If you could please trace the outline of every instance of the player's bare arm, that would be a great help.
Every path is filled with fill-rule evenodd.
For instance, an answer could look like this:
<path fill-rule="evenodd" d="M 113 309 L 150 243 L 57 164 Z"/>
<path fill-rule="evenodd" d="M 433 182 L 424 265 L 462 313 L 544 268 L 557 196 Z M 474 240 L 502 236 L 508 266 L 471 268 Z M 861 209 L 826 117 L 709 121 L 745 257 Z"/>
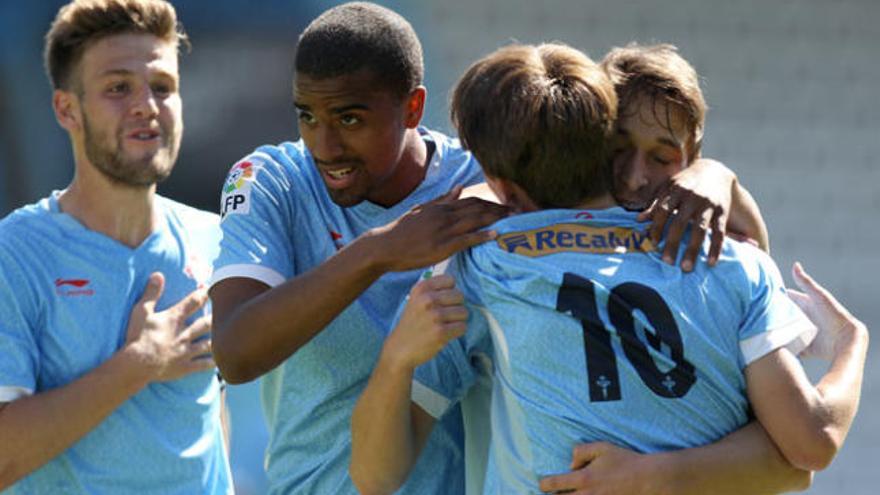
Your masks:
<path fill-rule="evenodd" d="M 250 381 L 271 370 L 307 343 L 384 273 L 418 268 L 442 261 L 458 251 L 492 239 L 492 232 L 480 230 L 506 215 L 508 208 L 476 199 L 456 199 L 461 189 L 457 188 L 447 195 L 415 208 L 391 224 L 369 231 L 345 247 L 318 267 L 270 290 L 267 285 L 250 279 L 232 278 L 218 282 L 211 289 L 215 322 L 214 354 L 224 378 L 233 383 Z M 252 338 L 254 329 L 259 329 L 260 339 Z"/>
<path fill-rule="evenodd" d="M 703 241 L 708 234 L 711 240 L 708 262 L 711 266 L 717 262 L 725 234 L 729 233 L 756 241 L 762 250 L 769 251 L 769 240 L 766 225 L 756 203 L 731 170 L 718 161 L 701 158 L 674 175 L 658 193 L 654 203 L 640 215 L 639 220 L 652 220 L 649 232 L 654 242 L 659 242 L 664 230 L 668 227 L 663 257 L 669 263 L 673 263 L 688 225 L 692 226 L 690 241 L 682 259 L 681 266 L 684 271 L 692 270 L 701 249 Z"/>
<path fill-rule="evenodd" d="M 454 288 L 454 280 L 449 275 L 441 275 L 419 282 L 411 291 L 407 305 L 399 323 L 384 344 L 380 358 L 367 386 L 355 407 L 352 419 L 352 457 L 350 472 L 353 481 L 362 494 L 391 494 L 404 483 L 429 435 L 435 419 L 411 401 L 411 385 L 415 368 L 432 358 L 451 340 L 464 334 L 466 329 L 467 311 L 464 307 L 462 294 Z"/>
<path fill-rule="evenodd" d="M 831 367 L 816 385 L 811 384 L 797 358 L 784 348 L 764 356 L 746 368 L 748 395 L 756 415 L 785 456 L 792 464 L 802 469 L 821 470 L 829 465 L 843 444 L 858 407 L 869 336 L 866 326 L 850 314 L 831 294 L 812 279 L 797 263 L 793 270 L 794 279 L 802 292 L 790 291 L 791 296 L 819 329 L 819 333 L 808 352 L 829 358 Z"/>
<path fill-rule="evenodd" d="M 603 442 L 576 445 L 573 450 L 571 472 L 546 478 L 541 481 L 541 489 L 550 493 L 584 490 L 597 494 L 663 494 L 698 495 L 709 493 L 722 495 L 757 494 L 772 494 L 803 490 L 809 487 L 812 480 L 812 472 L 794 468 L 780 452 L 759 423 L 753 422 L 717 442 L 701 447 L 651 454 L 642 454 Z"/>
<path fill-rule="evenodd" d="M 0 405 L 0 482 L 0 491 L 8 487 L 61 453 L 96 427 L 119 406 L 151 382 L 173 380 L 194 372 L 212 369 L 215 365 L 210 357 L 210 340 L 205 338 L 210 332 L 210 317 L 202 317 L 187 327 L 185 320 L 205 305 L 207 297 L 203 290 L 195 291 L 167 310 L 156 313 L 155 306 L 164 288 L 164 279 L 160 273 L 153 273 L 144 294 L 131 312 L 125 345 L 103 364 L 67 385 Z"/>

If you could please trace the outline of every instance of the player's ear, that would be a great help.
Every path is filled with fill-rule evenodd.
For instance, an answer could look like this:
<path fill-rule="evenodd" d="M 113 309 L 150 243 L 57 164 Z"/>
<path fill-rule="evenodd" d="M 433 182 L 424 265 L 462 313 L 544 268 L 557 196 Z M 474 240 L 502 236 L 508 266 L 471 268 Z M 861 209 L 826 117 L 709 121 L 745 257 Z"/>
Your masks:
<path fill-rule="evenodd" d="M 52 104 L 56 119 L 61 126 L 69 132 L 74 132 L 82 127 L 79 105 L 79 100 L 73 91 L 57 89 L 53 92 Z"/>
<path fill-rule="evenodd" d="M 405 114 L 404 121 L 407 128 L 414 128 L 418 126 L 423 116 L 426 97 L 426 88 L 423 86 L 418 86 L 407 95 L 405 103 Z"/>
<path fill-rule="evenodd" d="M 530 197 L 525 190 L 513 181 L 501 178 L 486 176 L 487 182 L 502 204 L 512 207 L 518 213 L 534 211 L 539 209 L 536 203 Z"/>

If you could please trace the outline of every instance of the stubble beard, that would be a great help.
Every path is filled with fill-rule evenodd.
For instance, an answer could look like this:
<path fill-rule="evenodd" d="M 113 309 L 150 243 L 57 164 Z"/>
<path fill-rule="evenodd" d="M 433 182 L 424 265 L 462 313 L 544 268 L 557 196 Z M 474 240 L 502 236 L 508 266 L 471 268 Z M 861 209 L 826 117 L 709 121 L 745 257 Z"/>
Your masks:
<path fill-rule="evenodd" d="M 171 172 L 176 159 L 177 151 L 169 142 L 169 133 L 163 128 L 161 134 L 162 145 L 156 153 L 139 159 L 126 158 L 122 149 L 122 144 L 124 137 L 120 129 L 112 141 L 106 133 L 102 133 L 93 129 L 86 115 L 83 113 L 85 152 L 86 156 L 92 165 L 104 176 L 115 184 L 136 188 L 147 188 L 167 179 Z"/>

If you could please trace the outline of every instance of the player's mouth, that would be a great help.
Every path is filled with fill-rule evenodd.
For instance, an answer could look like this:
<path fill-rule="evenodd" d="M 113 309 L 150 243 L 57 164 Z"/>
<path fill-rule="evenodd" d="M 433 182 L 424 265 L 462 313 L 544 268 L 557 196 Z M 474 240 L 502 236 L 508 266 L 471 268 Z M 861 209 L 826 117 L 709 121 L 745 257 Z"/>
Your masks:
<path fill-rule="evenodd" d="M 331 189 L 343 189 L 351 186 L 354 182 L 359 173 L 360 168 L 350 162 L 342 166 L 337 165 L 329 166 L 321 164 L 319 167 L 327 187 Z"/>
<path fill-rule="evenodd" d="M 146 128 L 141 128 L 130 131 L 126 134 L 126 138 L 133 141 L 141 143 L 157 143 L 161 142 L 161 133 L 158 129 Z"/>

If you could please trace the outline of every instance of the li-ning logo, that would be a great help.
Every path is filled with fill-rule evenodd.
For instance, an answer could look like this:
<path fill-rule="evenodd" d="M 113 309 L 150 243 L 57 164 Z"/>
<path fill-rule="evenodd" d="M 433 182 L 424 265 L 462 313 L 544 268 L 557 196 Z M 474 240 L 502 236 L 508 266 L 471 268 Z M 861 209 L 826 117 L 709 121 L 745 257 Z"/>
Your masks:
<path fill-rule="evenodd" d="M 67 279 L 58 278 L 54 282 L 56 294 L 60 296 L 90 296 L 94 295 L 94 289 L 88 287 L 91 281 L 84 279 Z"/>
<path fill-rule="evenodd" d="M 329 230 L 330 235 L 335 247 L 337 251 L 343 248 L 344 243 L 342 234 L 339 233 L 332 230 Z"/>

